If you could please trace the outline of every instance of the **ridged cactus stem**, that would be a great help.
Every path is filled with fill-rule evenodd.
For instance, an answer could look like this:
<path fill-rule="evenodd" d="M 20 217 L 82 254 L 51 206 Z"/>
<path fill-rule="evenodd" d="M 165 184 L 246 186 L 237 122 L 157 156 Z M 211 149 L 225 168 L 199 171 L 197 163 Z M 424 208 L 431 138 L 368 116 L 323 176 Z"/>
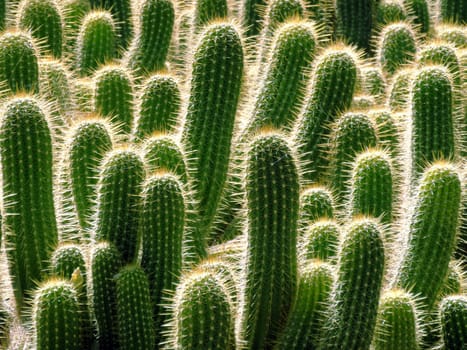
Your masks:
<path fill-rule="evenodd" d="M 467 347 L 467 297 L 464 295 L 455 295 L 444 298 L 440 305 L 440 319 L 441 323 L 444 347 L 446 350 L 463 349 Z"/>
<path fill-rule="evenodd" d="M 12 99 L 5 105 L 0 126 L 0 144 L 4 206 L 3 227 L 5 231 L 5 240 L 17 306 L 19 313 L 23 306 L 23 299 L 29 297 L 29 293 L 41 277 L 58 239 L 57 226 L 54 204 L 52 165 L 53 167 L 52 138 L 48 118 L 38 101 L 31 97 L 18 97 Z"/>
<path fill-rule="evenodd" d="M 318 349 L 322 350 L 333 349 L 338 350 L 342 349 L 361 350 L 369 349 L 375 326 L 385 261 L 385 254 L 381 231 L 377 224 L 370 219 L 363 218 L 353 221 L 348 228 L 344 239 L 340 247 L 337 279 L 333 290 L 326 320 L 323 326 L 323 330 Z"/>
<path fill-rule="evenodd" d="M 245 36 L 249 38 L 253 38 L 257 36 L 261 32 L 262 26 L 263 21 L 261 7 L 265 8 L 267 4 L 266 0 L 244 0 L 242 8 L 242 22 L 245 29 L 246 27 Z"/>
<path fill-rule="evenodd" d="M 444 22 L 450 23 L 467 24 L 467 6 L 464 1 L 460 0 L 439 0 L 439 6 L 440 14 L 439 12 L 440 19 Z"/>
<path fill-rule="evenodd" d="M 248 240 L 246 269 L 242 327 L 247 349 L 271 349 L 284 325 L 284 315 L 288 315 L 296 290 L 297 267 L 296 252 L 297 228 L 299 201 L 299 182 L 296 162 L 288 145 L 279 134 L 265 133 L 258 136 L 252 143 L 247 156 L 246 186 L 248 228 Z"/>
<path fill-rule="evenodd" d="M 339 226 L 335 221 L 329 220 L 319 220 L 311 225 L 304 233 L 303 237 L 301 237 L 299 244 L 299 251 L 301 255 L 301 260 L 307 261 L 313 259 L 317 259 L 334 263 L 338 255 L 338 246 L 341 234 L 341 230 Z"/>
<path fill-rule="evenodd" d="M 427 34 L 429 33 L 431 26 L 430 6 L 428 0 L 403 0 L 403 4 L 407 14 L 413 18 L 412 20 L 413 22 L 420 32 L 420 33 Z"/>
<path fill-rule="evenodd" d="M 315 221 L 322 219 L 332 219 L 334 216 L 334 201 L 331 193 L 326 187 L 314 186 L 306 189 L 300 194 L 299 228 L 301 233 L 305 232 Z"/>
<path fill-rule="evenodd" d="M 206 25 L 210 22 L 215 20 L 219 20 L 226 19 L 228 15 L 228 7 L 227 0 L 194 0 L 195 5 L 194 12 L 193 16 L 195 31 L 199 31 Z"/>

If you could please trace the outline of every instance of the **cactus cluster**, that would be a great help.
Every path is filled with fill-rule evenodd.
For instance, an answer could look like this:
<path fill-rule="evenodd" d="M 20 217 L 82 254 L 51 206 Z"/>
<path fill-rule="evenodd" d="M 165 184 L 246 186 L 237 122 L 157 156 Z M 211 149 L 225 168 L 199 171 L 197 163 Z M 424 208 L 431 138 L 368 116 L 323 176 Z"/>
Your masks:
<path fill-rule="evenodd" d="M 436 350 L 467 349 L 467 95 L 467 18 L 464 0 L 0 0 L 0 272 L 0 348 L 32 350 L 299 350 Z"/>

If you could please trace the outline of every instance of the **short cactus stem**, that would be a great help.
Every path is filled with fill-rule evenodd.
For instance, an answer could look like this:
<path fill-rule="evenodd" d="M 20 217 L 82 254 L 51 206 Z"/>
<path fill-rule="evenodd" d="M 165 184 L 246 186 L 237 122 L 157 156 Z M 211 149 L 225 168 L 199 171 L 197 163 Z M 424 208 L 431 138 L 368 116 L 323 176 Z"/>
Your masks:
<path fill-rule="evenodd" d="M 376 21 L 376 25 L 381 27 L 394 22 L 398 22 L 406 20 L 407 16 L 404 8 L 402 4 L 397 0 L 383 0 L 379 5 L 377 9 Z"/>
<path fill-rule="evenodd" d="M 364 218 L 352 221 L 347 229 L 345 237 L 341 244 L 336 282 L 333 289 L 326 319 L 322 327 L 323 331 L 320 337 L 319 349 L 369 349 L 375 326 L 385 261 L 385 254 L 381 231 L 377 224 L 369 219 Z"/>
<path fill-rule="evenodd" d="M 219 279 L 215 277 L 211 272 L 200 271 L 196 271 L 184 277 L 177 288 L 172 307 L 173 311 L 173 317 L 171 333 L 172 345 L 174 349 L 211 350 L 232 350 L 236 349 L 234 330 L 234 311 L 227 290 Z"/>
<path fill-rule="evenodd" d="M 261 32 L 263 20 L 262 15 L 261 7 L 265 7 L 267 4 L 266 0 L 243 0 L 242 15 L 242 19 L 243 27 L 247 29 L 245 31 L 245 36 L 249 38 L 255 37 Z"/>
<path fill-rule="evenodd" d="M 320 328 L 322 324 L 324 312 L 329 301 L 331 291 L 334 280 L 334 275 L 333 268 L 329 265 L 318 260 L 308 262 L 301 273 L 298 281 L 297 294 L 292 308 L 287 321 L 287 324 L 282 334 L 279 338 L 278 344 L 273 348 L 276 350 L 301 350 L 317 348 L 319 342 Z"/>
<path fill-rule="evenodd" d="M 460 89 L 461 84 L 460 65 L 459 60 L 457 56 L 456 50 L 454 46 L 449 44 L 440 42 L 441 43 L 435 43 L 426 45 L 420 49 L 419 55 L 419 62 L 421 67 L 429 65 L 439 65 L 443 66 L 448 69 L 449 72 L 455 85 L 456 89 Z"/>
<path fill-rule="evenodd" d="M 350 195 L 351 201 L 351 211 L 353 216 L 364 215 L 372 217 L 380 218 L 382 223 L 390 223 L 392 220 L 392 212 L 394 196 L 393 191 L 393 179 L 391 163 L 389 155 L 385 152 L 380 150 L 370 150 L 357 156 L 352 172 L 351 183 L 351 191 Z"/>
<path fill-rule="evenodd" d="M 71 282 L 58 279 L 59 280 L 51 280 L 43 284 L 35 293 L 33 309 L 33 317 L 35 336 L 34 342 L 35 344 L 34 348 L 38 350 L 57 350 L 61 349 L 74 350 L 82 350 L 82 333 L 80 319 L 80 307 L 77 294 Z"/>
<path fill-rule="evenodd" d="M 227 0 L 196 0 L 195 2 L 194 15 L 193 13 L 195 31 L 199 31 L 206 25 L 210 22 L 217 20 L 223 20 L 227 19 L 228 13 L 228 7 Z"/>
<path fill-rule="evenodd" d="M 467 346 L 467 297 L 464 295 L 452 295 L 454 296 L 449 296 L 443 299 L 440 305 L 440 317 L 444 347 L 446 350 L 463 349 Z"/>
<path fill-rule="evenodd" d="M 91 11 L 91 6 L 89 0 L 65 0 L 62 5 L 63 9 L 64 33 L 64 37 L 67 39 L 64 43 L 64 51 L 68 56 L 69 54 L 72 61 L 76 60 L 76 44 L 81 22 L 87 13 Z"/>
<path fill-rule="evenodd" d="M 395 113 L 400 112 L 406 112 L 410 105 L 410 91 L 412 83 L 413 78 L 416 71 L 411 68 L 406 69 L 401 69 L 396 72 L 393 77 L 392 82 L 388 95 L 388 102 L 390 110 Z"/>
<path fill-rule="evenodd" d="M 207 272 L 211 274 L 221 281 L 224 286 L 227 293 L 232 304 L 232 313 L 236 316 L 238 306 L 240 289 L 239 282 L 240 282 L 238 270 L 236 266 L 232 262 L 225 258 L 219 257 L 208 257 L 206 260 L 202 261 L 200 265 L 202 270 Z"/>
<path fill-rule="evenodd" d="M 97 71 L 94 77 L 94 107 L 96 112 L 104 117 L 111 118 L 112 122 L 118 127 L 122 134 L 130 135 L 133 123 L 134 106 L 133 95 L 133 86 L 131 78 L 127 70 L 120 66 L 108 65 Z"/>
<path fill-rule="evenodd" d="M 412 62 L 415 58 L 417 47 L 416 37 L 415 34 L 408 23 L 404 22 L 397 22 L 388 25 L 382 29 L 380 36 L 377 53 L 379 62 L 383 71 L 390 75 L 392 75 L 400 68 Z"/>
<path fill-rule="evenodd" d="M 300 195 L 300 203 L 299 220 L 300 234 L 306 231 L 310 225 L 321 219 L 332 219 L 334 216 L 334 202 L 332 194 L 327 188 L 318 186 L 306 188 Z"/>
<path fill-rule="evenodd" d="M 403 0 L 403 4 L 407 14 L 411 17 L 414 24 L 420 33 L 424 34 L 428 34 L 431 28 L 430 8 L 428 0 Z"/>
<path fill-rule="evenodd" d="M 6 88 L 13 94 L 20 92 L 38 93 L 39 89 L 39 77 L 38 52 L 31 37 L 27 34 L 23 32 L 7 31 L 0 36 L 0 81 L 5 81 Z"/>
<path fill-rule="evenodd" d="M 101 65 L 106 63 L 114 58 L 116 54 L 116 30 L 114 22 L 110 13 L 105 11 L 92 11 L 86 15 L 82 22 L 81 28 L 77 40 L 77 70 L 82 77 L 89 76 Z"/>
<path fill-rule="evenodd" d="M 437 162 L 425 171 L 418 187 L 416 203 L 410 220 L 409 239 L 406 251 L 397 275 L 396 284 L 405 289 L 409 290 L 420 297 L 428 310 L 432 308 L 439 292 L 447 275 L 449 263 L 455 248 L 456 240 L 456 235 L 460 213 L 461 187 L 459 176 L 455 167 L 451 164 L 444 162 Z"/>
<path fill-rule="evenodd" d="M 9 264 L 18 312 L 22 310 L 24 297 L 28 297 L 36 282 L 40 280 L 52 252 L 58 240 L 57 224 L 54 204 L 52 167 L 53 163 L 52 139 L 48 117 L 37 100 L 30 96 L 11 98 L 4 107 L 0 128 L 0 141 L 3 195 L 8 200 L 4 205 L 3 227 L 5 231 L 5 242 L 9 259 Z"/>
<path fill-rule="evenodd" d="M 320 30 L 324 37 L 322 39 L 333 37 L 332 36 L 335 28 L 336 12 L 334 0 L 305 0 L 306 9 L 308 14 L 308 18 L 313 21 L 319 26 Z"/>
<path fill-rule="evenodd" d="M 306 261 L 316 259 L 323 261 L 336 262 L 338 246 L 341 236 L 341 230 L 339 226 L 335 221 L 329 220 L 319 220 L 309 227 L 309 228 L 300 239 L 299 250 L 302 255 L 301 259 Z"/>
<path fill-rule="evenodd" d="M 62 56 L 63 42 L 63 24 L 61 12 L 58 7 L 56 0 L 24 0 L 19 5 L 17 23 L 22 30 L 30 30 L 33 36 L 36 40 L 41 42 L 41 48 L 43 52 L 53 55 L 57 59 Z"/>
<path fill-rule="evenodd" d="M 436 28 L 438 38 L 453 45 L 458 49 L 467 48 L 467 34 L 462 26 L 458 26 L 449 24 L 445 25 L 438 25 Z"/>
<path fill-rule="evenodd" d="M 296 289 L 297 263 L 296 253 L 297 227 L 299 204 L 299 179 L 295 160 L 288 145 L 278 133 L 262 133 L 253 141 L 247 155 L 246 186 L 248 227 L 248 238 L 244 303 L 243 308 L 242 330 L 247 349 L 271 348 L 283 326 L 283 316 L 289 312 Z"/>
<path fill-rule="evenodd" d="M 386 98 L 386 83 L 383 74 L 381 70 L 377 68 L 369 68 L 362 70 L 363 82 L 363 92 L 375 98 L 376 101 L 381 102 Z"/>
<path fill-rule="evenodd" d="M 153 309 L 150 296 L 150 291 L 148 278 L 143 269 L 135 265 L 127 265 L 121 269 L 115 277 L 116 285 L 116 293 L 118 324 L 118 335 L 119 345 L 121 349 L 145 350 L 156 348 L 156 337 L 152 311 Z"/>
<path fill-rule="evenodd" d="M 141 191 L 141 186 L 144 180 L 145 174 L 144 165 L 140 155 L 131 149 L 119 149 L 112 152 L 108 153 L 102 163 L 100 171 L 98 185 L 96 237 L 97 240 L 107 240 L 115 245 L 122 255 L 123 261 L 128 263 L 133 261 L 137 258 L 138 240 L 138 226 L 140 203 L 139 198 Z"/>
<path fill-rule="evenodd" d="M 180 89 L 176 80 L 170 75 L 155 74 L 150 77 L 144 82 L 141 95 L 138 100 L 138 110 L 137 117 L 135 121 L 134 136 L 136 141 L 142 140 L 155 132 L 166 133 L 170 133 L 174 132 L 179 120 L 179 115 L 181 104 L 181 96 Z"/>
<path fill-rule="evenodd" d="M 392 113 L 385 109 L 376 109 L 369 112 L 370 116 L 373 121 L 376 128 L 378 139 L 378 145 L 383 149 L 390 155 L 392 164 L 400 162 L 399 161 L 399 157 L 402 151 L 401 148 L 401 136 L 400 127 L 398 122 L 393 113 Z"/>
<path fill-rule="evenodd" d="M 91 255 L 91 285 L 92 291 L 91 296 L 93 313 L 96 321 L 99 349 L 106 350 L 118 349 L 117 309 L 116 302 L 116 283 L 114 277 L 118 272 L 123 264 L 120 254 L 114 246 L 104 241 L 96 243 L 92 248 Z"/>
<path fill-rule="evenodd" d="M 401 349 L 412 350 L 417 350 L 421 349 L 421 320 L 415 299 L 411 294 L 399 289 L 395 289 L 387 292 L 382 295 L 380 302 L 374 335 L 373 344 L 375 350 L 397 350 Z"/>
<path fill-rule="evenodd" d="M 299 156 L 301 171 L 304 183 L 319 182 L 323 176 L 328 162 L 325 152 L 321 147 L 329 142 L 330 126 L 335 120 L 339 112 L 349 107 L 352 101 L 357 75 L 357 69 L 358 55 L 350 48 L 341 44 L 328 47 L 316 60 L 311 87 L 311 92 L 307 100 L 303 113 L 299 116 L 293 138 Z"/>

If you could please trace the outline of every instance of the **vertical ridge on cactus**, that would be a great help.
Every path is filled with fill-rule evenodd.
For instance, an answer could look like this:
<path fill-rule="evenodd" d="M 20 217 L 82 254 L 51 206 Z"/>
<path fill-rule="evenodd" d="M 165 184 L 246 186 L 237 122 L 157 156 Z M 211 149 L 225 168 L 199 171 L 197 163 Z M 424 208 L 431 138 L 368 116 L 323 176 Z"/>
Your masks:
<path fill-rule="evenodd" d="M 440 307 L 440 315 L 443 339 L 443 342 L 446 349 L 463 349 L 467 344 L 467 297 L 464 295 L 452 295 L 454 296 L 449 296 L 442 300 Z"/>

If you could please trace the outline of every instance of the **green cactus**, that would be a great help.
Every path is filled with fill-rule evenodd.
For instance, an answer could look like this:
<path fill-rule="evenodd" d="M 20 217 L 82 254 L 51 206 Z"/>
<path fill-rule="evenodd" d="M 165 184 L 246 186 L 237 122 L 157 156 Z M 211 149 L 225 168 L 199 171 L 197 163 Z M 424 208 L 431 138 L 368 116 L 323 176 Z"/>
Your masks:
<path fill-rule="evenodd" d="M 438 293 L 437 298 L 438 299 L 437 304 L 445 297 L 451 295 L 456 294 L 460 294 L 463 292 L 464 280 L 464 274 L 463 269 L 461 263 L 454 260 L 450 262 L 446 276 L 446 277 L 440 290 Z"/>
<path fill-rule="evenodd" d="M 372 68 L 367 68 L 362 70 L 363 82 L 363 92 L 375 98 L 377 102 L 384 102 L 386 95 L 386 83 L 382 71 L 379 69 L 374 67 Z"/>
<path fill-rule="evenodd" d="M 145 176 L 145 171 L 143 162 L 140 155 L 131 149 L 117 149 L 107 154 L 101 166 L 98 185 L 96 237 L 97 240 L 107 240 L 114 244 L 121 254 L 123 261 L 127 263 L 132 262 L 136 259 L 139 239 L 138 234 L 138 216 L 140 204 L 138 198 L 141 192 L 141 186 Z"/>
<path fill-rule="evenodd" d="M 202 270 L 193 272 L 189 275 L 184 277 L 177 288 L 172 307 L 173 309 L 173 317 L 171 335 L 171 348 L 176 349 L 205 350 L 232 350 L 236 349 L 234 330 L 234 322 L 232 306 L 226 289 L 218 279 L 210 273 Z"/>
<path fill-rule="evenodd" d="M 453 165 L 443 162 L 439 162 L 426 169 L 419 185 L 414 211 L 410 220 L 409 237 L 408 245 L 396 278 L 397 285 L 419 296 L 429 311 L 433 306 L 439 292 L 447 275 L 449 263 L 452 254 L 455 248 L 461 196 L 461 186 L 459 176 Z"/>
<path fill-rule="evenodd" d="M 161 172 L 147 179 L 143 186 L 139 228 L 142 242 L 142 251 L 141 266 L 148 276 L 149 284 L 152 299 L 156 330 L 160 333 L 160 329 L 167 319 L 160 305 L 167 296 L 167 292 L 174 290 L 182 270 L 183 244 L 186 212 L 184 195 L 181 183 L 172 174 Z M 158 334 L 156 338 L 160 340 Z"/>
<path fill-rule="evenodd" d="M 300 198 L 299 223 L 300 233 L 305 232 L 311 224 L 320 219 L 332 219 L 334 216 L 334 200 L 330 191 L 324 187 L 314 186 L 306 189 L 301 193 Z"/>
<path fill-rule="evenodd" d="M 411 97 L 412 111 L 412 134 L 411 138 L 412 160 L 412 173 L 413 179 L 417 178 L 427 164 L 439 159 L 453 159 L 456 153 L 455 139 L 452 110 L 452 87 L 453 83 L 449 74 L 445 68 L 440 66 L 429 66 L 419 70 L 415 75 L 412 85 Z"/>
<path fill-rule="evenodd" d="M 240 38 L 234 26 L 227 23 L 219 23 L 208 27 L 204 33 L 194 55 L 191 90 L 182 138 L 182 142 L 187 159 L 188 171 L 192 180 L 195 199 L 198 203 L 200 235 L 206 237 L 214 217 L 226 179 L 230 153 L 231 143 L 243 75 L 243 50 Z"/>
<path fill-rule="evenodd" d="M 92 247 L 91 256 L 91 290 L 90 297 L 92 304 L 93 313 L 96 321 L 99 349 L 104 350 L 110 350 L 118 348 L 117 310 L 116 305 L 116 283 L 114 277 L 118 272 L 123 264 L 120 253 L 116 249 L 116 248 L 107 242 L 98 242 Z"/>
<path fill-rule="evenodd" d="M 0 32 L 2 32 L 5 28 L 6 19 L 7 11 L 7 0 L 0 0 Z"/>
<path fill-rule="evenodd" d="M 410 91 L 414 75 L 416 71 L 412 68 L 405 69 L 400 69 L 394 74 L 388 98 L 388 102 L 391 112 L 406 112 L 410 105 Z"/>
<path fill-rule="evenodd" d="M 273 0 L 269 2 L 269 5 L 266 11 L 265 23 L 263 31 L 263 35 L 267 38 L 271 38 L 274 34 L 276 30 L 281 24 L 285 22 L 289 19 L 296 18 L 304 18 L 305 7 L 301 0 Z M 264 46 L 263 49 L 267 49 Z"/>
<path fill-rule="evenodd" d="M 70 57 L 71 61 L 76 60 L 76 44 L 79 31 L 81 23 L 87 13 L 91 11 L 91 6 L 89 0 L 64 0 L 62 7 L 63 18 L 64 24 L 64 38 L 66 39 L 64 43 L 64 52 Z"/>
<path fill-rule="evenodd" d="M 141 140 L 155 132 L 168 133 L 174 132 L 178 122 L 179 115 L 181 104 L 181 94 L 180 89 L 175 79 L 169 75 L 156 74 L 147 79 L 143 85 L 141 95 L 139 98 L 137 117 L 135 121 L 134 136 L 136 140 Z"/>
<path fill-rule="evenodd" d="M 377 140 L 376 132 L 372 122 L 366 114 L 349 112 L 341 116 L 336 124 L 331 141 L 331 160 L 329 170 L 329 175 L 337 202 L 342 204 L 344 200 L 349 193 L 349 180 L 353 162 L 358 154 L 366 149 L 371 148 L 376 146 Z"/>
<path fill-rule="evenodd" d="M 116 293 L 118 324 L 118 338 L 120 349 L 147 350 L 156 348 L 156 338 L 155 329 L 152 312 L 153 308 L 151 301 L 149 284 L 147 276 L 142 269 L 136 265 L 127 265 L 121 269 L 115 277 L 116 285 Z"/>
<path fill-rule="evenodd" d="M 320 33 L 327 39 L 332 37 L 335 28 L 336 12 L 334 0 L 305 0 L 306 7 L 308 14 L 308 18 L 316 23 L 320 29 Z"/>
<path fill-rule="evenodd" d="M 105 11 L 92 11 L 86 15 L 82 22 L 77 41 L 77 70 L 82 77 L 91 75 L 100 65 L 104 64 L 114 58 L 116 54 L 116 28 L 114 22 L 110 13 Z"/>
<path fill-rule="evenodd" d="M 6 31 L 0 37 L 0 82 L 5 82 L 5 87 L 9 89 L 12 94 L 23 92 L 37 93 L 39 89 L 39 77 L 38 52 L 31 37 L 27 33 L 16 31 Z"/>
<path fill-rule="evenodd" d="M 374 350 L 398 350 L 402 349 L 409 350 L 417 350 L 421 349 L 421 320 L 415 299 L 411 294 L 399 289 L 393 289 L 383 294 L 380 301 L 373 341 Z"/>
<path fill-rule="evenodd" d="M 444 349 L 448 350 L 463 349 L 467 346 L 467 297 L 464 295 L 452 295 L 454 296 L 449 296 L 442 300 L 440 307 L 440 316 Z"/>
<path fill-rule="evenodd" d="M 210 22 L 214 20 L 223 20 L 227 19 L 228 13 L 228 7 L 227 0 L 196 0 L 195 5 L 193 17 L 195 30 L 198 31 Z"/>
<path fill-rule="evenodd" d="M 311 92 L 307 100 L 306 105 L 296 124 L 296 130 L 293 139 L 298 151 L 303 181 L 308 182 L 319 182 L 327 165 L 327 158 L 321 147 L 328 143 L 330 131 L 329 127 L 336 118 L 338 113 L 350 106 L 352 99 L 357 76 L 357 67 L 358 57 L 352 49 L 341 44 L 337 44 L 327 48 L 317 60 L 313 74 L 313 78 L 311 86 Z"/>
<path fill-rule="evenodd" d="M 36 282 L 41 280 L 41 276 L 58 239 L 57 226 L 54 204 L 52 167 L 53 163 L 52 146 L 52 139 L 48 119 L 38 101 L 31 97 L 14 97 L 5 105 L 0 126 L 0 149 L 2 168 L 3 198 L 5 198 L 3 224 L 5 235 L 5 239 L 17 308 L 20 312 L 23 305 L 23 299 L 28 297 Z"/>
<path fill-rule="evenodd" d="M 335 221 L 323 219 L 312 224 L 305 232 L 300 243 L 299 250 L 302 255 L 302 260 L 320 259 L 318 260 L 333 262 L 337 257 L 337 249 L 341 234 L 341 230 L 339 226 Z"/>
<path fill-rule="evenodd" d="M 440 39 L 449 43 L 453 45 L 458 49 L 467 48 L 467 34 L 462 26 L 451 25 L 440 25 L 436 27 L 437 34 Z"/>
<path fill-rule="evenodd" d="M 289 312 L 296 289 L 297 266 L 296 253 L 297 227 L 299 204 L 299 182 L 296 164 L 288 145 L 278 133 L 260 134 L 252 143 L 247 156 L 246 187 L 248 227 L 248 251 L 246 265 L 242 329 L 247 349 L 255 349 L 270 348 L 284 325 L 283 318 Z"/>
<path fill-rule="evenodd" d="M 392 213 L 394 197 L 393 190 L 393 180 L 391 164 L 389 156 L 386 152 L 379 150 L 370 150 L 357 156 L 352 170 L 351 187 L 351 212 L 353 216 L 364 215 L 372 217 L 380 218 L 382 223 L 390 223 L 392 220 Z"/>
<path fill-rule="evenodd" d="M 439 16 L 442 22 L 453 23 L 457 23 L 463 25 L 467 24 L 467 5 L 461 0 L 439 0 Z"/>
<path fill-rule="evenodd" d="M 457 57 L 456 50 L 454 46 L 446 43 L 433 43 L 425 46 L 420 50 L 419 55 L 419 62 L 421 67 L 432 64 L 435 65 L 441 65 L 447 68 L 456 86 L 456 88 L 460 88 L 461 82 L 460 69 L 460 65 L 459 61 Z"/>
<path fill-rule="evenodd" d="M 336 8 L 337 32 L 339 36 L 350 44 L 355 45 L 360 49 L 366 50 L 369 54 L 370 45 L 370 41 L 373 25 L 373 17 L 379 2 L 374 0 L 336 0 Z"/>
<path fill-rule="evenodd" d="M 104 9 L 110 12 L 116 23 L 118 23 L 117 30 L 117 45 L 121 51 L 126 50 L 133 36 L 133 24 L 132 11 L 133 7 L 130 0 L 91 0 L 91 4 L 93 8 Z"/>
<path fill-rule="evenodd" d="M 411 17 L 415 27 L 419 32 L 423 34 L 427 34 L 430 30 L 431 25 L 430 12 L 430 6 L 427 0 L 402 0 L 405 9 L 407 14 Z"/>
<path fill-rule="evenodd" d="M 78 79 L 74 80 L 74 90 L 75 100 L 77 112 L 82 113 L 92 113 L 94 108 L 94 85 L 93 81 L 89 78 Z"/>
<path fill-rule="evenodd" d="M 138 29 L 129 52 L 129 56 L 128 67 L 134 71 L 136 76 L 146 76 L 155 71 L 162 70 L 168 53 L 175 19 L 174 6 L 171 0 L 145 0 L 141 2 L 139 11 L 139 24 Z"/>
<path fill-rule="evenodd" d="M 240 284 L 239 273 L 238 268 L 226 259 L 219 257 L 207 257 L 209 258 L 201 262 L 200 266 L 203 271 L 210 273 L 216 277 L 224 286 L 232 305 L 232 313 L 237 315 L 237 309 L 239 301 L 240 295 Z"/>
<path fill-rule="evenodd" d="M 409 64 L 414 60 L 417 49 L 417 43 L 415 34 L 408 23 L 404 22 L 395 22 L 384 27 L 380 34 L 377 52 L 378 60 L 383 71 L 388 75 L 392 75 L 399 69 L 404 66 Z"/>
<path fill-rule="evenodd" d="M 317 260 L 308 262 L 305 268 L 301 273 L 298 281 L 297 294 L 291 311 L 287 320 L 287 324 L 274 349 L 278 350 L 282 349 L 287 350 L 314 349 L 318 346 L 320 330 L 322 323 L 324 311 L 329 300 L 334 278 L 333 268 L 330 266 Z"/>
<path fill-rule="evenodd" d="M 55 0 L 23 0 L 20 4 L 18 13 L 17 22 L 18 27 L 24 30 L 30 30 L 33 37 L 41 43 L 41 48 L 44 52 L 52 55 L 56 58 L 60 58 L 62 55 L 63 37 L 63 25 L 61 13 Z"/>
<path fill-rule="evenodd" d="M 34 336 L 35 349 L 40 350 L 82 350 L 82 332 L 80 320 L 80 307 L 76 290 L 70 282 L 59 279 L 53 279 L 44 283 L 40 287 L 35 293 L 32 313 L 35 337 Z"/>
<path fill-rule="evenodd" d="M 245 36 L 249 38 L 256 37 L 260 33 L 262 29 L 263 19 L 263 15 L 262 8 L 264 8 L 268 5 L 266 0 L 243 0 L 242 13 L 242 23 L 245 30 Z"/>
<path fill-rule="evenodd" d="M 379 146 L 387 151 L 390 155 L 393 168 L 398 169 L 399 165 L 399 157 L 401 153 L 401 137 L 398 123 L 395 117 L 389 111 L 385 109 L 379 110 L 373 110 L 369 112 L 370 116 L 373 121 L 376 128 L 378 138 L 378 142 Z"/>
<path fill-rule="evenodd" d="M 113 123 L 117 125 L 121 133 L 127 135 L 131 133 L 133 122 L 133 111 L 134 107 L 133 96 L 133 88 L 131 78 L 126 69 L 120 66 L 108 65 L 96 72 L 94 79 L 94 107 L 96 112 L 106 117 L 111 118 Z"/>
<path fill-rule="evenodd" d="M 384 1 L 377 7 L 376 24 L 381 27 L 394 22 L 405 21 L 407 16 L 405 10 L 403 6 L 398 0 L 394 1 L 390 0 L 388 1 Z"/>
<path fill-rule="evenodd" d="M 328 314 L 323 326 L 323 330 L 318 349 L 362 349 L 369 349 L 375 326 L 385 261 L 385 255 L 381 232 L 377 224 L 369 219 L 364 218 L 352 221 L 340 248 L 337 278 L 331 297 Z"/>

